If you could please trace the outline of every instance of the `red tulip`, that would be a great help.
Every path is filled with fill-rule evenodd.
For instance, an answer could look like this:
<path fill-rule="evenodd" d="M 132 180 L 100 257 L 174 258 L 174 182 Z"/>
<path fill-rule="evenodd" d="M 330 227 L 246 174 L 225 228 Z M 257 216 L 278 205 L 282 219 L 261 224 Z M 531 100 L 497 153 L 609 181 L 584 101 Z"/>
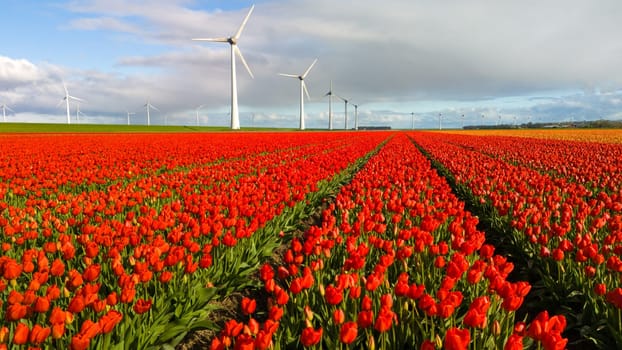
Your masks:
<path fill-rule="evenodd" d="M 451 350 L 467 350 L 470 340 L 470 332 L 465 329 L 461 329 L 453 327 L 446 332 L 445 337 L 443 343 L 444 349 Z"/>
<path fill-rule="evenodd" d="M 342 291 L 335 287 L 331 285 L 329 285 L 326 289 L 325 300 L 331 305 L 336 305 L 340 303 L 343 299 L 343 291 Z"/>
<path fill-rule="evenodd" d="M 504 347 L 504 350 L 523 350 L 524 347 L 523 342 L 523 336 L 521 336 L 516 334 L 512 334 L 508 339 Z"/>
<path fill-rule="evenodd" d="M 24 305 L 17 303 L 18 304 L 13 304 L 9 306 L 6 310 L 5 319 L 8 321 L 16 321 L 26 317 L 26 316 L 28 312 L 28 307 Z"/>
<path fill-rule="evenodd" d="M 80 334 L 76 334 L 78 335 L 73 336 L 71 340 L 70 346 L 70 350 L 87 350 L 90 344 L 90 338 L 85 337 Z"/>
<path fill-rule="evenodd" d="M 250 315 L 254 313 L 256 308 L 256 302 L 255 300 L 250 298 L 245 297 L 241 299 L 241 304 L 240 302 L 242 312 L 246 315 Z"/>
<path fill-rule="evenodd" d="M 7 280 L 12 280 L 16 279 L 20 276 L 22 272 L 23 266 L 15 261 L 15 260 L 8 258 L 3 267 L 3 277 Z"/>
<path fill-rule="evenodd" d="M 133 307 L 133 310 L 138 314 L 142 314 L 148 312 L 151 308 L 152 304 L 152 300 L 146 300 L 141 298 L 137 300 Z"/>
<path fill-rule="evenodd" d="M 40 313 L 44 313 L 48 311 L 50 307 L 50 302 L 48 298 L 46 297 L 37 297 L 35 300 L 33 307 L 33 311 Z"/>
<path fill-rule="evenodd" d="M 105 334 L 109 333 L 113 330 L 115 326 L 121 322 L 124 316 L 119 312 L 115 310 L 111 309 L 106 314 L 102 316 L 98 322 L 102 333 Z"/>
<path fill-rule="evenodd" d="M 38 345 L 43 343 L 48 338 L 51 333 L 51 328 L 49 327 L 43 327 L 39 324 L 35 324 L 30 332 L 29 338 L 29 342 L 32 344 Z"/>
<path fill-rule="evenodd" d="M 345 320 L 345 314 L 343 310 L 341 309 L 335 309 L 335 310 L 333 313 L 333 322 L 338 325 L 343 323 Z"/>
<path fill-rule="evenodd" d="M 435 344 L 431 341 L 430 340 L 425 340 L 422 344 L 421 343 L 420 350 L 435 350 L 436 348 Z"/>
<path fill-rule="evenodd" d="M 351 344 L 356 338 L 358 334 L 358 330 L 357 323 L 353 322 L 346 322 L 341 326 L 340 333 L 340 341 L 345 344 Z"/>
<path fill-rule="evenodd" d="M 22 345 L 27 343 L 30 330 L 28 326 L 20 321 L 16 326 L 13 337 L 12 342 L 13 344 Z"/>
<path fill-rule="evenodd" d="M 381 333 L 385 332 L 391 328 L 393 320 L 398 318 L 397 317 L 394 312 L 393 312 L 387 307 L 382 307 L 377 316 L 376 320 L 374 324 L 374 329 Z"/>
<path fill-rule="evenodd" d="M 374 321 L 373 317 L 373 312 L 370 310 L 366 311 L 364 310 L 359 312 L 357 318 L 357 322 L 358 326 L 362 328 L 366 328 L 370 327 L 373 323 Z"/>

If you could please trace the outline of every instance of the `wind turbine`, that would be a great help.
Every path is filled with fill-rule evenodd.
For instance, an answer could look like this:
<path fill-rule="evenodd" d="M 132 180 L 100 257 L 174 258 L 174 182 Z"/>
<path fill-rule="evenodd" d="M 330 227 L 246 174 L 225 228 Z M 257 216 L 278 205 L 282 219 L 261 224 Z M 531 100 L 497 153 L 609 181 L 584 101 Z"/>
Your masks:
<path fill-rule="evenodd" d="M 197 41 L 205 41 L 229 43 L 231 52 L 230 56 L 231 58 L 231 129 L 235 130 L 240 129 L 240 124 L 238 108 L 237 93 L 237 82 L 236 73 L 235 56 L 238 56 L 251 77 L 253 78 L 253 75 L 242 54 L 237 45 L 240 36 L 254 8 L 254 4 L 250 9 L 236 33 L 232 36 L 227 38 L 197 38 L 191 39 Z"/>
<path fill-rule="evenodd" d="M 348 116 L 347 111 L 348 111 L 347 107 L 348 103 L 348 100 L 338 95 L 336 95 L 336 96 L 344 101 L 345 107 L 345 114 L 344 123 L 345 121 L 344 129 L 347 130 L 348 126 Z"/>
<path fill-rule="evenodd" d="M 308 99 L 310 97 L 308 91 L 304 82 L 304 80 L 310 71 L 317 61 L 317 57 L 305 71 L 302 75 L 287 74 L 279 73 L 279 75 L 287 77 L 295 78 L 299 79 L 300 83 L 300 120 L 299 124 L 300 130 L 305 130 L 305 126 L 304 103 L 304 94 L 306 94 Z"/>
<path fill-rule="evenodd" d="M 64 92 L 65 90 L 65 95 L 63 99 L 59 102 L 59 106 L 63 101 L 64 100 L 66 104 L 67 119 L 67 123 L 70 124 L 71 123 L 70 118 L 70 111 L 69 100 L 72 99 L 77 101 L 86 102 L 78 97 L 70 96 L 65 82 L 63 82 Z"/>
<path fill-rule="evenodd" d="M 130 117 L 131 115 L 135 115 L 135 113 L 133 112 L 126 111 L 127 113 L 127 125 L 130 125 Z"/>
<path fill-rule="evenodd" d="M 354 104 L 355 110 L 355 130 L 357 130 L 359 129 L 358 114 L 358 109 L 359 105 L 358 104 Z"/>
<path fill-rule="evenodd" d="M 3 117 L 3 122 L 6 122 L 6 110 L 8 110 L 14 113 L 16 112 L 10 108 L 7 104 L 2 104 L 1 109 L 2 107 Z"/>
<path fill-rule="evenodd" d="M 149 98 L 144 106 L 146 108 L 147 114 L 147 124 L 149 127 L 150 123 L 150 109 L 152 108 L 157 111 L 159 111 L 159 109 L 150 103 Z"/>
<path fill-rule="evenodd" d="M 333 123 L 332 104 L 332 98 L 333 94 L 332 89 L 332 79 L 330 82 L 330 86 L 329 91 L 324 95 L 329 97 L 329 130 L 333 130 Z"/>
<path fill-rule="evenodd" d="M 199 106 L 196 109 L 196 125 L 198 126 L 200 125 L 199 118 L 199 110 L 203 107 L 205 106 L 203 104 Z"/>
<path fill-rule="evenodd" d="M 80 105 L 81 104 L 77 103 L 76 110 L 76 119 L 79 123 L 80 119 L 80 115 L 85 116 L 87 116 L 82 112 L 80 110 Z"/>
<path fill-rule="evenodd" d="M 411 112 L 411 129 L 414 130 L 414 112 Z"/>
<path fill-rule="evenodd" d="M 443 114 L 439 113 L 438 118 L 439 126 L 439 130 L 442 130 L 442 115 Z"/>

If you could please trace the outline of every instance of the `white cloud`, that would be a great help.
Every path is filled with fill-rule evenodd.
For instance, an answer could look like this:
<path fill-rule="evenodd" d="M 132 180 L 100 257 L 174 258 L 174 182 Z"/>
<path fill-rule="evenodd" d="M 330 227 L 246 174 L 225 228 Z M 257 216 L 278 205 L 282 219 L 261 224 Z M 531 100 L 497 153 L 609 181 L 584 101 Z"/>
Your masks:
<path fill-rule="evenodd" d="M 40 78 L 41 77 L 41 73 L 37 67 L 26 59 L 15 59 L 4 56 L 0 56 L 0 87 L 9 88 L 29 83 Z"/>
<path fill-rule="evenodd" d="M 320 59 L 306 81 L 313 100 L 306 102 L 310 123 L 325 124 L 327 103 L 322 97 L 332 79 L 335 92 L 361 104 L 361 121 L 410 126 L 410 111 L 417 111 L 421 122 L 434 125 L 439 111 L 448 114 L 447 122 L 460 123 L 460 118 L 448 116 L 463 113 L 494 123 L 498 114 L 511 119 L 515 115 L 539 114 L 548 118 L 565 114 L 592 116 L 612 115 L 622 100 L 622 73 L 618 68 L 622 53 L 622 44 L 617 33 L 622 32 L 622 3 L 615 0 L 604 0 L 596 4 L 579 0 L 524 1 L 518 2 L 389 0 L 381 4 L 371 0 L 343 1 L 321 0 L 272 1 L 258 3 L 238 44 L 256 77 L 252 80 L 239 62 L 237 71 L 240 105 L 243 113 L 256 112 L 255 122 L 297 125 L 298 87 L 276 74 L 298 72 L 316 57 Z M 89 102 L 80 107 L 89 115 L 116 118 L 127 109 L 140 113 L 147 98 L 172 117 L 191 115 L 194 107 L 205 103 L 207 114 L 227 112 L 230 96 L 229 47 L 223 44 L 192 42 L 192 37 L 221 37 L 233 34 L 246 14 L 251 3 L 236 10 L 200 10 L 201 2 L 187 0 L 90 0 L 70 2 L 66 7 L 74 17 L 69 26 L 70 30 L 112 37 L 121 33 L 154 49 L 117 55 L 107 68 L 85 70 L 67 69 L 62 62 L 34 63 L 27 60 L 0 56 L 0 97 L 18 104 L 22 110 L 63 115 L 55 106 L 62 95 L 62 79 L 66 79 L 71 91 Z M 575 91 L 602 90 L 602 94 L 565 94 L 564 98 L 551 100 L 545 91 Z M 524 106 L 506 105 L 500 99 L 517 95 Z M 343 103 L 335 101 L 333 110 L 341 119 L 335 125 L 343 124 Z M 532 96 L 543 91 L 542 100 Z M 446 108 L 456 106 L 455 112 Z"/>
<path fill-rule="evenodd" d="M 95 18 L 82 18 L 72 21 L 70 27 L 74 29 L 83 30 L 105 30 L 116 31 L 135 34 L 139 34 L 143 31 L 138 28 L 138 27 L 120 19 L 111 17 L 99 17 Z"/>

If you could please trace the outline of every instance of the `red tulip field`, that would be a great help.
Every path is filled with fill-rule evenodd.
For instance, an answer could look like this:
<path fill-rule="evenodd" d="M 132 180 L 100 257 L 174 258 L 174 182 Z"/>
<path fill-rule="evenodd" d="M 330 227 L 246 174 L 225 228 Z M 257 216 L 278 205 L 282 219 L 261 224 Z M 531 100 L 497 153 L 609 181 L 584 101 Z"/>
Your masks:
<path fill-rule="evenodd" d="M 593 349 L 622 347 L 622 145 L 605 138 L 578 139 L 520 135 L 389 131 L 361 132 L 257 132 L 114 134 L 0 134 L 0 349 L 393 349 Z"/>

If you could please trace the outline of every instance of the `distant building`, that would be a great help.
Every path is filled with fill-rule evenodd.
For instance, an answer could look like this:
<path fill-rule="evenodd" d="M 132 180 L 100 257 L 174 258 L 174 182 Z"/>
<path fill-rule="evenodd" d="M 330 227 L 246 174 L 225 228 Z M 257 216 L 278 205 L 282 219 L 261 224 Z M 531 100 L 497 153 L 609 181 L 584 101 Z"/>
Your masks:
<path fill-rule="evenodd" d="M 359 126 L 358 129 L 361 130 L 391 130 L 391 126 Z"/>

